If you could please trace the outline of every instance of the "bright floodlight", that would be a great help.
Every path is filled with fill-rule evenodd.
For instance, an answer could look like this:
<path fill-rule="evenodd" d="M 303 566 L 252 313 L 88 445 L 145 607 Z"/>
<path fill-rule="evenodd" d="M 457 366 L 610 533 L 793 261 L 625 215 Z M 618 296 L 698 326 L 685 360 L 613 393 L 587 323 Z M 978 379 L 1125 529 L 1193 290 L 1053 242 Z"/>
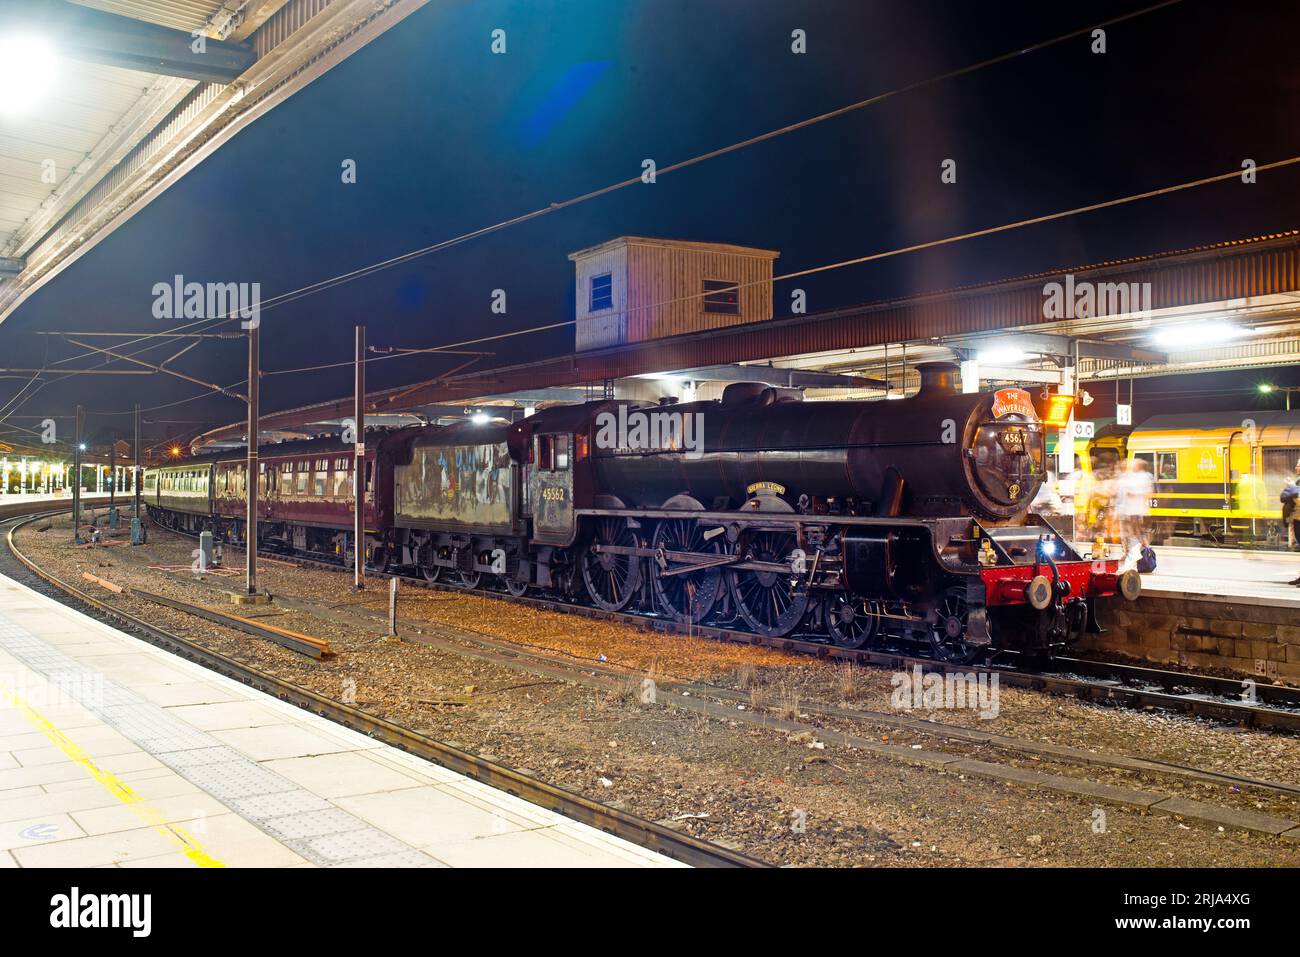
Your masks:
<path fill-rule="evenodd" d="M 51 46 L 39 37 L 24 35 L 0 36 L 0 115 L 16 116 L 30 113 L 43 102 L 54 81 L 55 71 L 55 55 Z"/>
<path fill-rule="evenodd" d="M 1229 323 L 1217 321 L 1202 322 L 1183 324 L 1167 327 L 1157 332 L 1153 338 L 1155 344 L 1168 351 L 1190 350 L 1220 344 L 1248 334 L 1249 330 Z"/>
<path fill-rule="evenodd" d="M 1018 363 L 1026 358 L 1026 354 L 1020 349 L 1009 347 L 983 351 L 978 354 L 978 359 L 980 363 L 994 366 Z"/>
<path fill-rule="evenodd" d="M 1274 390 L 1274 386 L 1270 384 L 1260 384 L 1258 387 L 1258 391 L 1265 394 L 1269 394 Z"/>
<path fill-rule="evenodd" d="M 472 415 L 471 420 L 472 424 L 480 425 L 488 423 L 490 421 L 490 417 L 487 413 L 479 412 Z"/>

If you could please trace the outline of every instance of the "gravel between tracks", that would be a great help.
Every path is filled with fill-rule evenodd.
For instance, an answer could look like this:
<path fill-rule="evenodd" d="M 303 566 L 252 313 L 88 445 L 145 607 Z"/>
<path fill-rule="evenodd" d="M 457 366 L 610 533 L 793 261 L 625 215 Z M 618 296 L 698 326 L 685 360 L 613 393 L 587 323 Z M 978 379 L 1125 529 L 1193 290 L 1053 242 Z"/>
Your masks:
<path fill-rule="evenodd" d="M 592 797 L 779 864 L 830 866 L 1072 865 L 1079 866 L 1282 866 L 1300 863 L 1300 847 L 1291 843 L 1108 806 L 1105 831 L 1097 832 L 1091 802 L 900 763 L 866 752 L 827 745 L 822 750 L 780 731 L 639 703 L 634 681 L 606 691 L 538 676 L 433 647 L 384 639 L 379 621 L 358 626 L 356 612 L 386 608 L 386 588 L 352 594 L 349 579 L 336 571 L 265 563 L 259 568 L 260 583 L 270 591 L 334 607 L 340 617 L 320 616 L 275 605 L 241 611 L 330 641 L 339 657 L 325 663 L 129 596 L 103 595 L 122 608 L 212 649 L 333 697 L 355 690 L 357 704 L 375 714 Z M 671 635 L 515 605 L 489 597 L 404 588 L 401 600 L 402 631 L 452 635 L 459 628 L 582 661 L 621 665 L 640 674 L 695 680 L 746 691 L 756 705 L 790 716 L 815 699 L 890 713 L 891 673 L 882 669 L 850 668 L 760 648 Z M 1131 754 L 1277 781 L 1300 782 L 1300 740 L 1214 726 L 1198 719 L 1102 707 L 1017 689 L 1000 688 L 998 717 L 988 722 L 967 709 L 916 713 L 945 723 L 1107 753 Z M 45 533 L 30 525 L 18 534 L 18 546 L 50 572 L 75 582 L 83 571 L 178 599 L 230 608 L 220 590 L 238 588 L 242 578 L 195 580 L 191 573 L 147 566 L 189 563 L 194 542 L 153 528 L 148 546 L 76 549 L 64 520 Z M 1205 785 L 1180 785 L 1180 792 L 1213 803 L 1298 816 L 1291 802 Z M 1163 777 L 1157 786 L 1129 777 L 1003 755 L 1001 762 L 1155 790 L 1176 791 Z M 943 741 L 882 730 L 877 736 L 938 749 Z M 862 723 L 808 717 L 800 718 L 868 736 Z M 946 746 L 996 760 L 954 740 Z"/>

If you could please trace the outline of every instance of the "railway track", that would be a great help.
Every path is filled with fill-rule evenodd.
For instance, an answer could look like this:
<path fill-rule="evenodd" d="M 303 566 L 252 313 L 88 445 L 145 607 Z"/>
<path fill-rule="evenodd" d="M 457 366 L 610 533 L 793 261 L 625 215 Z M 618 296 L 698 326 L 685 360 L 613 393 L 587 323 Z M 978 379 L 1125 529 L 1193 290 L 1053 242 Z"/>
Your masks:
<path fill-rule="evenodd" d="M 1202 769 L 1154 758 L 1132 755 L 1112 755 L 971 729 L 935 720 L 835 705 L 823 701 L 801 700 L 798 708 L 807 715 L 887 727 L 929 738 L 1032 755 L 1041 760 L 1084 767 L 1170 776 L 1208 784 L 1244 787 L 1281 794 L 1292 800 L 1300 798 L 1300 785 Z M 468 629 L 427 622 L 419 634 L 405 634 L 403 640 L 465 654 L 464 645 L 472 646 L 470 656 L 548 677 L 596 687 L 616 688 L 642 676 L 640 672 L 613 663 L 575 659 Z M 656 693 L 671 692 L 675 706 L 709 711 L 701 703 L 714 700 L 731 708 L 751 701 L 749 693 L 709 683 L 663 676 L 655 679 Z M 358 606 L 342 612 L 338 607 L 298 596 L 278 595 L 276 601 L 285 607 L 321 617 L 345 616 L 364 626 L 379 628 L 387 619 L 382 612 Z M 724 716 L 729 720 L 745 720 L 760 724 L 769 723 L 751 710 L 739 713 L 729 709 Z M 798 721 L 785 721 L 786 730 L 822 732 L 822 727 Z"/>
<path fill-rule="evenodd" d="M 507 592 L 479 588 L 472 592 L 548 611 L 574 614 L 660 632 L 697 636 L 907 672 L 917 666 L 947 674 L 998 674 L 1000 683 L 1017 688 L 1042 691 L 1115 706 L 1159 709 L 1276 732 L 1300 733 L 1300 688 L 1145 666 L 1069 657 L 1052 659 L 1054 667 L 1043 669 L 1008 663 L 1004 665 L 970 665 L 950 663 L 891 650 L 851 649 L 796 636 L 775 638 L 715 625 L 685 625 L 670 619 L 628 612 L 614 612 L 537 595 L 516 596 Z M 386 579 L 394 576 L 416 587 L 452 593 L 467 593 L 463 587 L 370 569 L 367 574 Z M 293 556 L 301 565 L 346 572 L 342 563 Z M 285 558 L 281 554 L 267 552 L 267 558 Z"/>
<path fill-rule="evenodd" d="M 0 517 L 8 555 L 29 573 L 66 596 L 127 627 L 133 633 L 166 650 L 292 704 L 527 801 L 692 866 L 705 867 L 766 867 L 770 865 L 737 851 L 702 840 L 557 787 L 406 728 L 215 652 L 130 614 L 43 570 L 18 549 L 13 537 L 18 528 L 45 517 L 69 510 L 65 505 L 30 513 Z"/>
<path fill-rule="evenodd" d="M 747 693 L 709 683 L 656 676 L 656 704 L 699 714 L 706 718 L 764 728 L 787 736 L 787 740 L 817 740 L 913 765 L 929 766 L 966 776 L 1052 792 L 1060 796 L 1140 809 L 1152 814 L 1174 814 L 1206 824 L 1272 836 L 1298 829 L 1300 786 L 1131 754 L 1094 752 L 1058 744 L 994 734 L 907 715 L 837 706 L 814 700 L 800 700 L 798 720 L 761 707 L 755 710 Z M 430 645 L 465 657 L 625 697 L 634 684 L 644 690 L 641 672 L 608 663 L 582 660 L 457 626 L 424 621 L 420 634 L 403 629 L 404 640 Z M 340 617 L 364 628 L 384 633 L 387 617 L 379 610 L 277 592 L 276 601 L 283 611 L 297 612 L 337 623 Z M 1204 787 L 1229 788 L 1240 797 L 1225 803 L 1197 800 Z M 297 563 L 339 572 L 337 563 L 296 559 Z M 441 588 L 433 590 L 462 594 L 463 589 Z M 223 591 L 215 580 L 203 587 Z"/>

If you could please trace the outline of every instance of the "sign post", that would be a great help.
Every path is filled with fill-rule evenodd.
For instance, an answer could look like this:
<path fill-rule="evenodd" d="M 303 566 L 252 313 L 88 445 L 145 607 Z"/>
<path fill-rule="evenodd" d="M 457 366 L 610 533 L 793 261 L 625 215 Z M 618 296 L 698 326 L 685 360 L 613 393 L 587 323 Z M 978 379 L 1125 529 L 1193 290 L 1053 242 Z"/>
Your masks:
<path fill-rule="evenodd" d="M 354 385 L 354 412 L 355 424 L 354 447 L 355 452 L 354 467 L 354 590 L 364 590 L 365 520 L 365 425 L 364 421 L 365 407 L 365 369 L 364 364 L 365 342 L 365 326 L 356 325 Z"/>

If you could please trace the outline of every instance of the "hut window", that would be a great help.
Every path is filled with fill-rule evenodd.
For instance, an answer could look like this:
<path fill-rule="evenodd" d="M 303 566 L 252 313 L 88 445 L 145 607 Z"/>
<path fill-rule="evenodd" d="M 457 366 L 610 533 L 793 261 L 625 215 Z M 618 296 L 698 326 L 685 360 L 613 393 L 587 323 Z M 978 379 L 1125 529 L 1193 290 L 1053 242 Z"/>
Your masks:
<path fill-rule="evenodd" d="M 591 277 L 590 308 L 591 312 L 612 308 L 612 274 L 606 274 Z"/>
<path fill-rule="evenodd" d="M 734 281 L 724 280 L 711 280 L 707 279 L 703 281 L 704 307 L 704 312 L 739 315 L 739 292 Z"/>

